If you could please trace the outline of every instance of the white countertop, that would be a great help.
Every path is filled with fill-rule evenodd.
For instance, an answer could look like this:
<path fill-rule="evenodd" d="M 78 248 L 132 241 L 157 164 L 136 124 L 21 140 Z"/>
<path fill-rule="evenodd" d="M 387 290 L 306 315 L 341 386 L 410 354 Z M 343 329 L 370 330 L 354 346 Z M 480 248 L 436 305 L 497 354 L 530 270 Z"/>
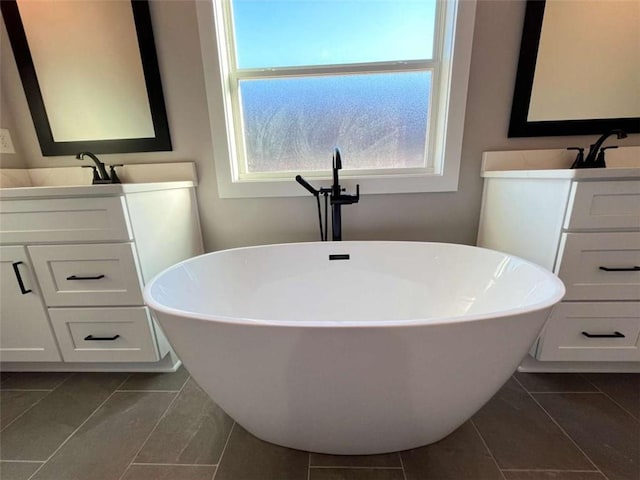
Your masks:
<path fill-rule="evenodd" d="M 482 178 L 522 178 L 561 179 L 590 180 L 603 179 L 640 178 L 640 146 L 630 146 L 607 151 L 606 162 L 608 168 L 569 169 L 575 159 L 576 152 L 563 149 L 547 150 L 533 150 L 490 152 L 484 152 L 481 174 Z"/>
<path fill-rule="evenodd" d="M 92 173 L 90 169 L 84 169 L 77 167 L 42 168 L 30 169 L 0 169 L 0 199 L 38 198 L 45 197 L 73 197 L 106 196 L 137 193 L 162 190 L 193 187 L 197 185 L 197 178 L 193 162 L 177 163 L 126 165 L 117 169 L 118 176 L 123 183 L 117 184 L 105 184 L 91 185 Z"/>

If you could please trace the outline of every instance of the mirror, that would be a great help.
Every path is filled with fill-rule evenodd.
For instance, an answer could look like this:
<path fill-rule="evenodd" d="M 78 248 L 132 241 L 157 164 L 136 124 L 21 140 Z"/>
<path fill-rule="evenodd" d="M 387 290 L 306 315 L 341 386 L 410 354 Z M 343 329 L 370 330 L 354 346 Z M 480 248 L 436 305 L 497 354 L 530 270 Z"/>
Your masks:
<path fill-rule="evenodd" d="M 631 133 L 640 132 L 640 50 L 639 44 L 640 3 L 624 1 L 588 2 L 568 2 L 564 0 L 528 0 L 527 4 L 508 137 L 599 134 L 617 127 Z"/>
<path fill-rule="evenodd" d="M 156 151 L 167 151 L 172 149 L 151 23 L 148 0 L 96 0 L 79 2 L 74 0 L 1 0 L 0 5 L 41 148 L 44 156 L 70 155 L 83 151 L 98 153 L 118 153 Z"/>

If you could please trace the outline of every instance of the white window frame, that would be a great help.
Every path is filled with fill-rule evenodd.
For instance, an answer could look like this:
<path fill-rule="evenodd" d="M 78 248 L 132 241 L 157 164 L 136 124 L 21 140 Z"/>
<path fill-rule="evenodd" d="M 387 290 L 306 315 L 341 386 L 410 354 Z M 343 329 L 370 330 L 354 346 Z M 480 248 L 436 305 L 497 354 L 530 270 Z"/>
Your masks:
<path fill-rule="evenodd" d="M 439 91 L 432 99 L 430 106 L 433 110 L 430 121 L 428 163 L 424 169 L 349 170 L 349 153 L 342 150 L 343 168 L 340 173 L 341 185 L 352 191 L 358 182 L 362 194 L 457 191 L 476 5 L 476 0 L 438 0 L 441 31 L 437 32 L 434 44 L 434 61 L 407 62 L 316 67 L 317 73 L 364 73 L 421 70 L 429 69 L 432 73 L 432 92 Z M 225 198 L 286 196 L 303 196 L 309 194 L 294 181 L 296 171 L 288 178 L 275 174 L 245 175 L 238 166 L 240 159 L 235 136 L 241 137 L 241 132 L 236 132 L 239 110 L 233 90 L 237 86 L 238 77 L 231 78 L 229 64 L 230 49 L 223 28 L 215 28 L 225 21 L 224 0 L 208 0 L 196 2 L 199 31 L 219 196 Z M 318 188 L 331 184 L 331 152 L 327 152 L 327 172 L 300 172 Z M 263 69 L 243 73 L 242 78 L 265 78 L 270 74 Z M 309 69 L 291 68 L 292 71 L 310 73 Z"/>

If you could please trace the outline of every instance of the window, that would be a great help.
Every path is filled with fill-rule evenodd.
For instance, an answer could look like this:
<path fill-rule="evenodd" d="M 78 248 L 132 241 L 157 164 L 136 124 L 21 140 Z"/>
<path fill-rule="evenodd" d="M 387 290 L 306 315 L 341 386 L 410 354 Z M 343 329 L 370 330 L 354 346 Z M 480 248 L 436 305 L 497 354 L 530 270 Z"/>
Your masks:
<path fill-rule="evenodd" d="M 359 182 L 363 193 L 375 193 L 456 190 L 475 4 L 471 1 L 401 0 L 221 0 L 197 3 L 198 15 L 220 196 L 227 197 L 299 195 L 307 194 L 293 180 L 297 172 L 319 185 L 330 177 L 331 157 L 335 145 L 341 148 L 343 162 L 342 180 L 346 187 Z"/>

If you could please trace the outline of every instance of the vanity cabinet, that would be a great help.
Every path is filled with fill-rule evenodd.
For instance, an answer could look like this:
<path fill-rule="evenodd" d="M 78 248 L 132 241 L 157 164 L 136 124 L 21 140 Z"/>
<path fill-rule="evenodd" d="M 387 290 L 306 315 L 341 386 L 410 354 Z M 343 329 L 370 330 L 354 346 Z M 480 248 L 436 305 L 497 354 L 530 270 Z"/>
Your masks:
<path fill-rule="evenodd" d="M 566 286 L 566 294 L 562 302 L 555 306 L 543 331 L 529 353 L 537 361 L 529 371 L 563 371 L 596 370 L 606 362 L 622 362 L 617 364 L 605 363 L 608 370 L 629 370 L 640 361 L 640 176 L 637 170 L 608 171 L 599 179 L 597 171 L 543 170 L 486 171 L 477 245 L 517 255 L 545 267 L 559 276 Z"/>
<path fill-rule="evenodd" d="M 145 284 L 156 274 L 175 263 L 203 252 L 193 185 L 189 182 L 160 182 L 153 184 L 100 186 L 52 189 L 50 194 L 39 194 L 34 198 L 3 196 L 0 200 L 0 242 L 2 246 L 2 341 L 0 353 L 4 369 L 78 369 L 111 370 L 115 364 L 126 370 L 166 370 L 176 367 L 178 360 L 143 300 L 142 292 Z M 17 286 L 12 266 L 16 261 L 23 262 L 19 267 L 25 283 L 33 290 L 33 295 L 22 295 Z M 23 362 L 59 362 L 33 365 Z"/>

